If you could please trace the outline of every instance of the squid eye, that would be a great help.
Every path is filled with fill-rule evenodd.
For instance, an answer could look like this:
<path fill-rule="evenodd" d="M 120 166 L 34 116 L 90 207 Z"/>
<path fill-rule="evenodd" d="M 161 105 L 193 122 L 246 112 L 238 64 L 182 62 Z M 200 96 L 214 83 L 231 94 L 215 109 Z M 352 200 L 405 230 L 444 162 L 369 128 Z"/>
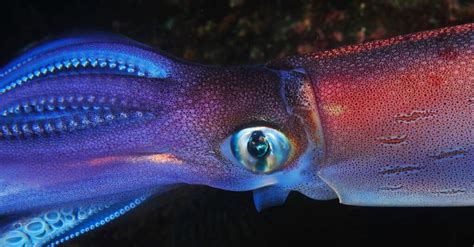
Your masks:
<path fill-rule="evenodd" d="M 230 148 L 235 159 L 246 168 L 256 173 L 269 173 L 276 170 L 285 164 L 289 157 L 291 149 L 290 143 L 287 137 L 279 131 L 268 127 L 254 127 L 241 130 L 232 135 L 230 139 Z"/>

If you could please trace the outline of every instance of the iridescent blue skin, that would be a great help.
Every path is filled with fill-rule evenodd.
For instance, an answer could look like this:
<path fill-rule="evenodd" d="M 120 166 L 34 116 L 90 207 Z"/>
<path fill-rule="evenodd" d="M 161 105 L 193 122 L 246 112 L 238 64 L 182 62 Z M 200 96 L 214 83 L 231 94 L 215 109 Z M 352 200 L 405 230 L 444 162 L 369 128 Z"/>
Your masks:
<path fill-rule="evenodd" d="M 6 113 L 1 122 L 11 130 L 4 132 L 0 148 L 0 156 L 10 165 L 2 168 L 2 181 L 10 181 L 14 176 L 17 183 L 4 183 L 10 190 L 21 190 L 25 193 L 12 193 L 2 197 L 2 211 L 28 209 L 31 200 L 37 206 L 123 193 L 123 191 L 154 190 L 158 185 L 179 183 L 206 184 L 233 190 L 249 190 L 261 186 L 260 177 L 232 164 L 219 154 L 220 143 L 241 125 L 256 122 L 266 118 L 280 118 L 281 123 L 287 121 L 287 107 L 281 98 L 278 72 L 262 67 L 241 67 L 231 68 L 209 67 L 181 62 L 126 40 L 106 40 L 86 37 L 81 39 L 47 44 L 42 52 L 31 52 L 36 58 L 3 77 L 2 82 L 14 81 L 31 71 L 37 71 L 62 61 L 63 67 L 40 75 L 8 90 L 8 84 L 1 84 L 6 91 L 2 96 L 1 108 Z M 89 124 L 83 124 L 81 118 L 89 114 L 97 114 L 99 119 L 105 119 L 109 110 L 114 116 L 112 121 L 94 120 L 95 115 L 88 116 Z M 13 125 L 22 129 L 22 122 L 28 122 L 29 134 L 21 131 L 15 136 Z M 125 69 L 121 70 L 119 63 L 111 70 L 108 59 L 117 61 L 124 60 Z M 93 62 L 87 60 L 88 65 L 84 68 L 79 60 L 92 58 Z M 45 126 L 49 122 L 54 129 L 48 134 Z M 77 56 L 78 62 L 72 61 L 69 70 L 64 67 Z M 33 113 L 43 100 L 45 106 Z M 37 122 L 40 126 L 37 134 L 33 127 Z M 28 113 L 23 112 L 26 107 L 34 109 Z M 245 107 L 232 107 L 237 102 Z M 121 113 L 128 116 L 118 121 Z M 233 123 L 236 116 L 240 117 L 241 121 Z M 263 109 L 264 105 L 272 105 L 271 109 Z M 97 65 L 91 66 L 95 59 L 99 60 Z M 100 64 L 102 60 L 106 60 L 102 69 Z M 47 190 L 50 185 L 56 193 Z M 160 155 L 172 158 L 163 160 Z M 52 105 L 53 110 L 48 110 L 48 104 Z M 58 124 L 63 124 L 62 128 L 54 127 Z M 79 127 L 69 128 L 72 123 Z M 215 170 L 208 167 L 223 167 Z M 242 85 L 242 79 L 249 81 Z M 132 67 L 134 72 L 127 72 Z M 225 80 L 225 84 L 217 80 Z"/>
<path fill-rule="evenodd" d="M 107 219 L 107 214 L 100 210 L 89 210 L 90 205 L 110 206 L 123 209 L 130 201 L 158 193 L 183 184 L 198 184 L 236 191 L 252 190 L 278 183 L 284 198 L 299 179 L 302 167 L 313 169 L 307 158 L 315 159 L 319 154 L 313 139 L 318 139 L 318 132 L 307 134 L 305 129 L 314 128 L 317 117 L 311 110 L 315 99 L 301 97 L 299 88 L 311 88 L 303 73 L 296 71 L 279 71 L 262 66 L 234 67 L 225 68 L 192 64 L 172 58 L 141 44 L 119 37 L 100 34 L 61 39 L 44 44 L 32 49 L 5 67 L 0 73 L 0 156 L 3 164 L 0 168 L 0 214 L 23 214 L 24 218 L 5 224 L 3 242 L 9 244 L 57 244 L 88 230 Z M 226 150 L 230 145 L 222 145 L 232 134 L 244 126 L 266 126 L 278 128 L 298 147 L 293 149 L 293 156 L 284 164 L 287 168 L 268 174 L 252 173 L 230 157 Z M 334 198 L 334 193 L 318 178 L 314 184 L 302 186 L 300 190 L 321 199 Z M 62 208 L 72 208 L 74 223 L 81 226 L 69 227 Z M 47 213 L 51 209 L 54 216 L 60 215 L 64 226 L 54 228 Z M 271 196 L 259 205 L 273 205 Z M 62 231 L 73 231 L 70 236 Z"/>
<path fill-rule="evenodd" d="M 377 58 L 386 63 L 377 73 L 389 76 L 402 65 L 378 49 L 391 49 L 401 52 L 415 50 L 423 55 L 430 54 L 434 38 L 401 45 L 396 40 L 311 56 L 298 56 L 259 66 L 222 67 L 193 64 L 173 58 L 144 45 L 119 36 L 93 34 L 62 38 L 42 44 L 28 51 L 0 70 L 0 215 L 13 214 L 23 216 L 0 224 L 0 244 L 7 245 L 59 244 L 108 222 L 125 213 L 150 196 L 184 184 L 199 184 L 232 191 L 254 190 L 255 203 L 258 210 L 283 203 L 291 190 L 298 191 L 313 199 L 325 200 L 339 197 L 343 203 L 358 205 L 451 206 L 473 204 L 472 188 L 448 186 L 450 182 L 472 183 L 472 121 L 454 121 L 452 126 L 462 126 L 460 134 L 445 137 L 458 140 L 463 148 L 445 152 L 433 157 L 448 158 L 460 167 L 471 175 L 462 175 L 426 169 L 430 158 L 425 157 L 421 164 L 398 164 L 399 160 L 418 161 L 410 145 L 403 146 L 390 158 L 386 155 L 395 149 L 386 147 L 402 140 L 386 137 L 363 142 L 365 137 L 375 135 L 368 127 L 354 137 L 347 135 L 338 137 L 337 132 L 359 128 L 336 117 L 345 115 L 346 105 L 329 104 L 321 99 L 334 92 L 343 94 L 348 92 L 337 76 L 345 76 L 351 61 L 369 61 L 360 65 L 369 67 L 378 64 Z M 229 145 L 232 135 L 243 129 L 262 126 L 278 130 L 288 138 L 291 151 L 285 163 L 270 172 L 253 172 L 237 161 Z M 473 47 L 472 23 L 458 29 L 466 30 L 461 34 L 449 30 L 446 44 Z M 472 85 L 472 66 L 463 62 L 463 85 Z M 402 176 L 421 169 L 428 178 L 442 178 L 438 180 L 415 180 Z M 325 62 L 344 72 L 334 77 L 326 66 Z M 334 81 L 335 88 L 327 89 L 324 83 L 325 76 Z M 472 112 L 462 110 L 458 116 L 472 119 Z M 382 80 L 372 83 L 379 86 L 391 85 L 389 81 Z M 353 143 L 354 151 L 336 148 Z M 392 119 L 382 126 L 394 129 Z M 433 184 L 448 190 L 432 191 Z M 466 98 L 463 104 L 472 104 L 473 98 Z M 382 95 L 380 102 L 386 102 L 388 96 Z M 443 140 L 441 136 L 433 135 L 435 141 Z M 390 179 L 407 183 L 392 184 Z M 432 123 L 431 128 L 445 130 Z M 444 108 L 434 105 L 438 113 Z M 369 72 L 363 75 L 372 80 Z"/>

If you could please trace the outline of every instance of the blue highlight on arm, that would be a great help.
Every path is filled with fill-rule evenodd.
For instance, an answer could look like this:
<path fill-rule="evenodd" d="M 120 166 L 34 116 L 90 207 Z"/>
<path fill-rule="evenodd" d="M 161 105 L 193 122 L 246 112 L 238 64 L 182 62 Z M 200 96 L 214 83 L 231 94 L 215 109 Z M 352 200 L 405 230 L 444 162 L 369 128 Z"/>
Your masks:
<path fill-rule="evenodd" d="M 13 89 L 31 81 L 36 78 L 62 73 L 79 72 L 95 72 L 105 74 L 125 74 L 138 77 L 159 78 L 165 78 L 169 76 L 173 67 L 173 61 L 148 47 L 128 39 L 113 35 L 107 35 L 101 34 L 98 35 L 71 37 L 56 40 L 34 48 L 18 58 L 1 70 L 0 75 L 0 95 L 4 94 Z"/>
<path fill-rule="evenodd" d="M 69 207 L 47 211 L 16 222 L 12 223 L 9 228 L 4 234 L 0 236 L 0 246 L 56 246 L 76 237 L 100 227 L 125 214 L 139 205 L 146 200 L 148 196 L 144 196 L 125 202 L 121 202 L 110 204 L 100 204 L 98 205 L 92 204 L 84 206 Z"/>

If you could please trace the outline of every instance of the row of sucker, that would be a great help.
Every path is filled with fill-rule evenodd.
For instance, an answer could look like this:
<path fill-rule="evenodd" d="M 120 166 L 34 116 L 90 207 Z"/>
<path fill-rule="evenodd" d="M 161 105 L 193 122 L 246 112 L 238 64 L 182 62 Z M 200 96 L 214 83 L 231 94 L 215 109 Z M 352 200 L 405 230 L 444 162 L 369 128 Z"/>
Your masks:
<path fill-rule="evenodd" d="M 0 95 L 12 90 L 15 88 L 33 80 L 33 79 L 56 73 L 63 71 L 78 71 L 82 69 L 108 69 L 119 73 L 123 73 L 140 77 L 147 77 L 147 72 L 136 64 L 130 63 L 126 63 L 124 60 L 120 59 L 97 57 L 84 57 L 78 58 L 76 57 L 56 62 L 39 68 L 29 72 L 13 80 L 2 87 L 0 87 Z"/>
<path fill-rule="evenodd" d="M 33 60 L 36 56 L 32 57 L 29 57 L 26 59 L 17 63 L 17 64 L 10 67 L 3 72 L 0 73 L 0 78 L 2 78 L 9 74 L 10 73 L 17 70 L 18 69 L 22 67 L 29 62 Z"/>
<path fill-rule="evenodd" d="M 39 121 L 24 123 L 20 123 L 4 124 L 0 125 L 0 140 L 4 139 L 8 140 L 15 139 L 25 139 L 29 138 L 50 136 L 56 134 L 62 134 L 68 132 L 72 132 L 91 128 L 106 124 L 110 124 L 114 121 L 139 121 L 146 118 L 149 119 L 153 117 L 151 113 L 145 114 L 140 111 L 136 111 L 132 112 L 119 112 L 115 113 L 111 112 L 93 113 L 83 114 L 79 116 L 71 116 L 49 120 Z"/>
<path fill-rule="evenodd" d="M 125 122 L 130 122 L 145 121 L 154 118 L 154 113 L 137 110 L 138 102 L 127 102 L 116 98 L 98 97 L 90 95 L 86 97 L 82 96 L 54 97 L 30 100 L 7 108 L 6 110 L 0 111 L 0 139 L 12 140 L 17 139 L 24 139 L 48 136 L 92 128 L 104 125 Z"/>
<path fill-rule="evenodd" d="M 0 239 L 0 243 L 5 244 L 8 246 L 34 246 L 35 244 L 40 245 L 49 239 L 53 236 L 72 228 L 80 222 L 86 219 L 92 215 L 96 214 L 109 207 L 109 205 L 103 206 L 95 206 L 71 208 L 65 208 L 58 210 L 49 211 L 31 219 L 15 222 L 13 225 L 13 229 L 8 232 Z"/>
<path fill-rule="evenodd" d="M 76 237 L 100 227 L 133 209 L 144 201 L 147 197 L 141 197 L 119 207 L 110 204 L 102 205 L 94 205 L 83 207 L 71 207 L 58 210 L 51 210 L 34 217 L 18 221 L 12 224 L 11 229 L 2 236 L 0 236 L 0 246 L 41 246 L 47 244 L 47 246 L 56 246 Z"/>
<path fill-rule="evenodd" d="M 115 97 L 100 96 L 92 95 L 71 95 L 69 96 L 59 96 L 43 97 L 36 99 L 24 100 L 26 101 L 9 106 L 2 110 L 0 108 L 0 122 L 2 117 L 6 118 L 7 117 L 22 116 L 35 113 L 41 114 L 53 111 L 83 110 L 98 109 L 102 108 L 107 109 L 114 108 L 138 108 L 140 104 L 136 101 L 129 101 Z"/>
<path fill-rule="evenodd" d="M 144 202 L 147 198 L 147 196 L 143 196 L 119 207 L 113 207 L 113 210 L 105 210 L 100 215 L 95 217 L 92 221 L 75 228 L 71 227 L 60 232 L 50 237 L 49 243 L 45 246 L 52 247 L 57 246 L 62 244 L 67 241 L 93 230 L 98 228 L 110 222 L 127 213 L 135 208 Z"/>

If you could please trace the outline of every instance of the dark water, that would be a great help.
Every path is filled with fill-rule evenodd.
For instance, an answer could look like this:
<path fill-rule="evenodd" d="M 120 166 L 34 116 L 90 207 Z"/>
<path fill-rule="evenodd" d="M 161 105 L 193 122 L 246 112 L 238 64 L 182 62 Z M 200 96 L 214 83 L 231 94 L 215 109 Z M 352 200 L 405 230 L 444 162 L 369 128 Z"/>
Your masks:
<path fill-rule="evenodd" d="M 228 64 L 262 63 L 270 59 L 297 53 L 303 53 L 407 33 L 463 23 L 474 22 L 474 1 L 458 0 L 429 1 L 425 0 L 405 1 L 401 0 L 387 1 L 261 1 L 239 0 L 205 1 L 175 0 L 158 1 L 132 0 L 102 1 L 65 1 L 45 2 L 20 0 L 0 3 L 0 62 L 5 63 L 24 47 L 34 41 L 67 31 L 88 30 L 103 30 L 122 34 L 157 47 L 179 57 L 203 63 Z M 474 207 L 458 208 L 381 208 L 351 207 L 338 204 L 336 200 L 324 202 L 312 201 L 297 193 L 292 193 L 284 206 L 268 209 L 261 213 L 255 211 L 250 193 L 226 192 L 203 187 L 186 187 L 158 197 L 129 214 L 98 230 L 69 242 L 68 246 L 296 246 L 304 245 L 319 246 L 413 245 L 430 246 L 474 246 Z"/>

